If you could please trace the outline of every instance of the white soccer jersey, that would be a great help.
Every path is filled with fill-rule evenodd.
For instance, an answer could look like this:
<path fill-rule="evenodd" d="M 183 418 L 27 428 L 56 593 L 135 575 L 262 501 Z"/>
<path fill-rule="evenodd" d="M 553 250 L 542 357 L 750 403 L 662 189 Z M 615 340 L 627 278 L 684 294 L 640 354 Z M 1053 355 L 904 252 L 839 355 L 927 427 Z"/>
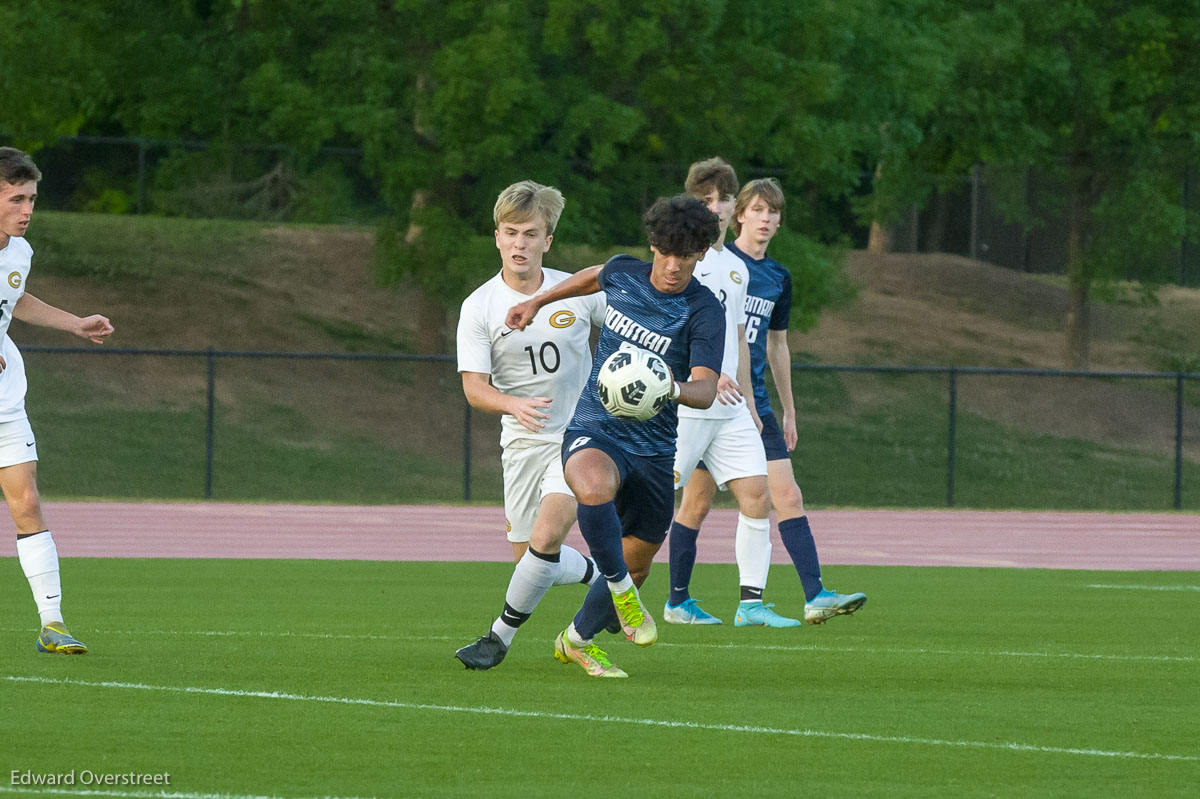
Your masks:
<path fill-rule="evenodd" d="M 27 418 L 24 403 L 27 386 L 23 360 L 15 344 L 7 334 L 15 305 L 25 292 L 25 284 L 29 274 L 33 250 L 24 238 L 12 237 L 5 248 L 0 251 L 0 340 L 0 354 L 4 359 L 6 366 L 0 374 L 0 423 Z"/>
<path fill-rule="evenodd" d="M 541 308 L 532 323 L 523 331 L 509 329 L 505 324 L 508 309 L 530 298 L 509 287 L 499 273 L 478 288 L 463 302 L 457 332 L 458 371 L 489 374 L 493 386 L 502 393 L 522 397 L 542 396 L 551 398 L 546 425 L 540 434 L 530 431 L 508 414 L 502 416 L 501 447 L 519 439 L 561 442 L 564 429 L 574 413 L 576 403 L 590 373 L 592 362 L 589 340 L 591 326 L 602 324 L 606 305 L 604 292 L 555 302 Z M 572 275 L 565 272 L 544 268 L 541 291 L 546 291 Z"/>
<path fill-rule="evenodd" d="M 694 276 L 714 294 L 724 309 L 726 322 L 722 367 L 722 372 L 736 380 L 739 362 L 738 327 L 744 324 L 745 315 L 744 311 L 749 275 L 744 261 L 726 248 L 719 250 L 710 247 L 703 260 L 696 264 Z M 715 400 L 709 409 L 697 409 L 682 405 L 677 409 L 681 419 L 689 417 L 714 419 L 721 418 L 730 418 L 744 412 L 746 407 L 744 400 L 734 405 L 727 405 Z M 743 391 L 750 391 L 750 386 L 742 386 Z"/>

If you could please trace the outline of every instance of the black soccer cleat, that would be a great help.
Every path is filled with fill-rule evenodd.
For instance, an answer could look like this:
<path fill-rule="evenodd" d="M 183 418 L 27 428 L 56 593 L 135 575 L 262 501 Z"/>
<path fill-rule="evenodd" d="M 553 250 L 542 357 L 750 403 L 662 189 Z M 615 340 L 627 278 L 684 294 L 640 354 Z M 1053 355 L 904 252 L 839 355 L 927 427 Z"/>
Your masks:
<path fill-rule="evenodd" d="M 454 656 L 469 670 L 487 670 L 499 665 L 507 654 L 508 648 L 494 631 L 489 631 L 488 635 L 480 637 L 474 642 L 457 650 Z"/>

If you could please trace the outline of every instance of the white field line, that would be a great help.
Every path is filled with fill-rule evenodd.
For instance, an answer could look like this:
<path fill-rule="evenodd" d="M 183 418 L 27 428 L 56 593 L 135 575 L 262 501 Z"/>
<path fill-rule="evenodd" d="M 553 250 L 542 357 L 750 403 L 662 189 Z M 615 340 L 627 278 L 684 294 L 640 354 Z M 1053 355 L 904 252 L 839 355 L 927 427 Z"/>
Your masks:
<path fill-rule="evenodd" d="M 1091 589 L 1124 590 L 1157 591 L 1180 592 L 1200 592 L 1200 586 L 1196 585 L 1160 586 L 1134 585 L 1121 585 L 1091 584 L 1084 587 Z"/>
<path fill-rule="evenodd" d="M 1032 745 L 1016 742 L 995 742 L 880 735 L 865 733 L 779 728 L 750 725 L 721 724 L 628 717 L 534 711 L 492 707 L 472 707 L 328 696 L 293 694 L 284 692 L 177 686 L 170 686 L 15 675 L 2 675 L 0 680 L 17 683 L 72 686 L 229 697 L 241 697 L 366 707 L 551 720 L 715 732 L 726 732 L 756 735 L 774 735 L 969 749 L 981 749 L 1118 759 L 1200 762 L 1200 755 L 1188 755 Z"/>
<path fill-rule="evenodd" d="M 859 646 L 846 645 L 838 646 L 808 644 L 784 645 L 727 643 L 713 644 L 698 643 L 678 644 L 659 642 L 656 647 L 678 647 L 692 649 L 718 649 L 771 652 L 815 652 L 916 655 L 1004 658 L 1083 660 L 1134 662 L 1185 663 L 1200 663 L 1200 656 L 1148 655 L 998 650 L 970 650 Z M 99 635 L 125 635 L 134 636 L 157 635 L 167 636 L 292 638 L 309 640 L 438 641 L 458 642 L 465 639 L 448 636 L 301 633 L 287 631 L 180 631 L 158 630 L 101 630 L 93 631 Z M 1 632 L 29 632 L 28 628 L 0 627 Z"/>
<path fill-rule="evenodd" d="M 251 794 L 206 793 L 169 791 L 153 792 L 125 791 L 110 789 L 71 789 L 37 786 L 8 786 L 0 785 L 0 793 L 9 793 L 21 795 L 70 796 L 91 797 L 124 797 L 140 799 L 301 799 L 299 798 Z M 321 796 L 323 797 L 308 797 L 303 799 L 362 799 L 358 797 Z"/>

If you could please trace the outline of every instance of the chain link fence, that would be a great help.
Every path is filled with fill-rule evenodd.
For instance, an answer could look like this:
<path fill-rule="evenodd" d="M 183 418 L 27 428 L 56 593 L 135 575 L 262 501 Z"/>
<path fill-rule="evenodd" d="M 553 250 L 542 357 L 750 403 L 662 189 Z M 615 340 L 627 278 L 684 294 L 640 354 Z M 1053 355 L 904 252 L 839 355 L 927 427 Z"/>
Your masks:
<path fill-rule="evenodd" d="M 375 355 L 197 350 L 155 350 L 28 347 L 30 416 L 38 437 L 42 489 L 52 496 L 372 504 L 500 502 L 499 417 L 473 412 L 465 402 L 452 356 Z M 819 506 L 1029 508 L 1124 510 L 1200 509 L 1200 374 L 1177 372 L 1077 372 L 1049 370 L 794 364 L 800 440 L 792 462 L 809 503 Z"/>

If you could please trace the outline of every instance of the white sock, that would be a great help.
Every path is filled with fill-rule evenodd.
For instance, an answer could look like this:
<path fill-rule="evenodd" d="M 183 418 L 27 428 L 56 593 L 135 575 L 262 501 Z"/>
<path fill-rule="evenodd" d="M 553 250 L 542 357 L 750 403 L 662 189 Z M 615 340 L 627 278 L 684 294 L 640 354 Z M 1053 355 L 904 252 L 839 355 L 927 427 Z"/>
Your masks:
<path fill-rule="evenodd" d="M 18 558 L 32 591 L 43 626 L 56 621 L 62 621 L 61 608 L 61 588 L 57 550 L 50 531 L 46 530 L 17 540 Z"/>
<path fill-rule="evenodd" d="M 591 639 L 585 639 L 578 633 L 573 621 L 566 630 L 566 635 L 567 639 L 573 646 L 580 647 L 587 646 L 591 641 Z"/>
<path fill-rule="evenodd" d="M 556 586 L 576 584 L 581 584 L 588 571 L 589 559 L 577 550 L 569 546 L 563 545 L 560 552 L 560 571 L 553 583 Z M 588 585 L 595 581 L 598 571 L 592 564 L 592 577 Z"/>
<path fill-rule="evenodd" d="M 548 561 L 533 554 L 531 550 L 527 550 L 515 567 L 506 594 L 506 605 L 504 613 L 496 619 L 492 626 L 492 630 L 506 645 L 510 646 L 520 624 L 524 622 L 535 609 L 549 588 L 553 585 L 561 569 L 561 563 Z"/>
<path fill-rule="evenodd" d="M 772 546 L 770 538 L 770 523 L 768 518 L 759 519 L 751 518 L 739 513 L 736 531 L 735 546 L 736 559 L 739 570 L 739 585 L 765 589 L 769 570 Z"/>
<path fill-rule="evenodd" d="M 630 575 L 627 572 L 626 576 L 619 581 L 608 581 L 608 585 L 611 591 L 614 595 L 622 593 L 629 590 L 634 584 Z"/>

